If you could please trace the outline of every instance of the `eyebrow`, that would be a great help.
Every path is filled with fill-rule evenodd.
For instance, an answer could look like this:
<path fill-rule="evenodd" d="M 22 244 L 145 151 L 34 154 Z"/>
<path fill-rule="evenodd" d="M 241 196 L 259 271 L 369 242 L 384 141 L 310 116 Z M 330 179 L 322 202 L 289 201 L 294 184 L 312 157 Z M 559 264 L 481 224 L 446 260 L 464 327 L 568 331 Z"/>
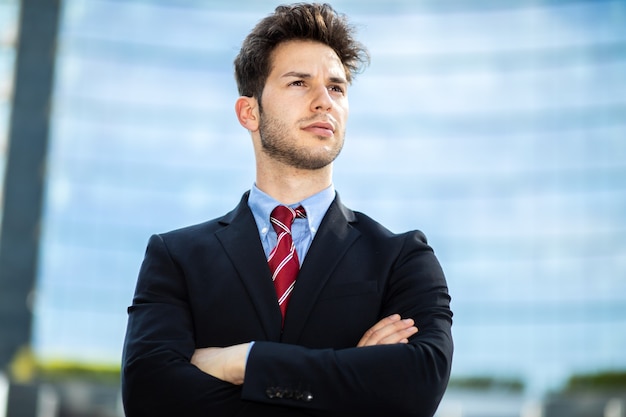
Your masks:
<path fill-rule="evenodd" d="M 308 79 L 312 78 L 312 75 L 308 73 L 304 73 L 295 71 L 291 71 L 282 75 L 283 78 L 290 77 L 292 77 L 304 79 Z M 329 81 L 333 83 L 344 84 L 348 84 L 347 80 L 345 78 L 341 77 L 331 77 L 330 76 Z"/>

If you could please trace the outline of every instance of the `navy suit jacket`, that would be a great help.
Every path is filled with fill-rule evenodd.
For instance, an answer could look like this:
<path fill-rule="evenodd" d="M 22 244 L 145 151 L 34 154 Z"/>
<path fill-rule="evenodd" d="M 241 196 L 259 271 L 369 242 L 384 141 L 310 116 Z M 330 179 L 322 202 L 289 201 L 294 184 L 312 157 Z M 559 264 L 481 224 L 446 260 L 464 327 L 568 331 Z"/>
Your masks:
<path fill-rule="evenodd" d="M 193 416 L 433 416 L 446 388 L 451 368 L 452 350 L 450 298 L 442 270 L 424 235 L 418 231 L 395 235 L 363 214 L 349 210 L 336 198 L 328 210 L 305 258 L 290 301 L 282 330 L 280 313 L 269 270 L 252 213 L 248 206 L 246 193 L 237 207 L 223 217 L 193 226 L 151 237 L 142 264 L 132 305 L 128 308 L 129 316 L 123 356 L 122 391 L 126 417 Z M 255 340 L 248 358 L 244 385 L 235 386 L 204 373 L 189 362 L 196 348 L 234 345 Z M 395 312 L 414 319 L 419 330 L 409 343 L 355 348 L 363 333 L 381 319 Z"/>

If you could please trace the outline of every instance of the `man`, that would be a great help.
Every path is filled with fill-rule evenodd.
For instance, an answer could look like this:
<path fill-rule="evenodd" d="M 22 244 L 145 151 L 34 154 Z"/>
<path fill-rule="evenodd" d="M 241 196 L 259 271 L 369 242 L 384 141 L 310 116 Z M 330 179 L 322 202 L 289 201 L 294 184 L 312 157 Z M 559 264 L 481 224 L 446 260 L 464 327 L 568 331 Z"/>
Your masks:
<path fill-rule="evenodd" d="M 123 361 L 123 397 L 126 416 L 433 416 L 445 390 L 450 372 L 452 352 L 450 299 L 443 273 L 423 234 L 417 231 L 396 235 L 361 213 L 351 211 L 342 204 L 332 185 L 332 164 L 342 148 L 348 111 L 348 88 L 353 76 L 368 60 L 366 51 L 354 38 L 346 20 L 328 5 L 302 4 L 278 7 L 274 13 L 261 21 L 247 37 L 234 64 L 240 95 L 235 107 L 239 122 L 251 135 L 256 161 L 256 182 L 233 211 L 213 221 L 150 237 L 129 316 Z"/>

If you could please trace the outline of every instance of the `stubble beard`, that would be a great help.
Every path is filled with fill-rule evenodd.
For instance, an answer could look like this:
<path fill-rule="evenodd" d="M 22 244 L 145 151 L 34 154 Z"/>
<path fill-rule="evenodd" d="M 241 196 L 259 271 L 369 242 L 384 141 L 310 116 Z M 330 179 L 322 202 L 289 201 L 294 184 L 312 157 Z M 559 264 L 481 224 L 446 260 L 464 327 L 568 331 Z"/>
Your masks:
<path fill-rule="evenodd" d="M 344 132 L 335 132 L 336 135 L 340 135 L 334 145 L 329 149 L 325 148 L 322 150 L 318 149 L 314 150 L 298 146 L 297 140 L 289 135 L 287 125 L 281 121 L 266 114 L 262 113 L 260 117 L 260 122 L 259 131 L 262 149 L 268 156 L 282 163 L 298 169 L 313 170 L 317 170 L 325 167 L 332 163 L 342 151 Z M 324 138 L 320 140 L 326 140 L 329 138 Z"/>

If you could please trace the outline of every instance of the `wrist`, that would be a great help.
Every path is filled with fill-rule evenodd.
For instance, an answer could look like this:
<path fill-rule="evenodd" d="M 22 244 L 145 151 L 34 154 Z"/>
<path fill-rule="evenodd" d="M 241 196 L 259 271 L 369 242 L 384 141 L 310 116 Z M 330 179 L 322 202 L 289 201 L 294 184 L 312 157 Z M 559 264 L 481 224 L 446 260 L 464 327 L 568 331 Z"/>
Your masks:
<path fill-rule="evenodd" d="M 236 385 L 240 385 L 244 383 L 245 372 L 248 355 L 251 345 L 250 343 L 246 343 L 242 344 L 233 346 L 233 350 L 234 350 L 231 363 L 229 365 L 230 376 L 229 378 L 230 382 Z"/>

